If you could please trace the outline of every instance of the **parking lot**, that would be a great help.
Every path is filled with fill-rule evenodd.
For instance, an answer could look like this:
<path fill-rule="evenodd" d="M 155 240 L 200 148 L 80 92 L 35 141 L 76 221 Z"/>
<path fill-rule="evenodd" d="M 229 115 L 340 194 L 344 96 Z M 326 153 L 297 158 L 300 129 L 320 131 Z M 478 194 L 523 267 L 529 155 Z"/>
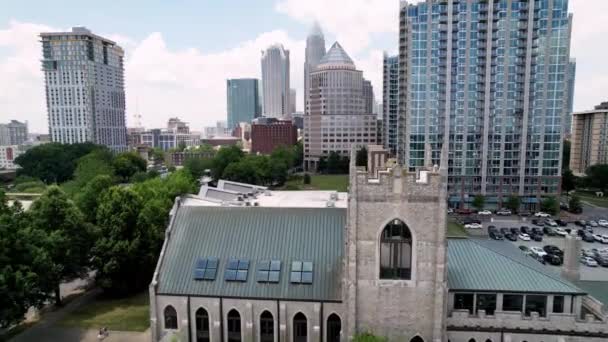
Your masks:
<path fill-rule="evenodd" d="M 487 237 L 487 227 L 492 225 L 498 228 L 508 228 L 515 227 L 520 228 L 521 226 L 536 227 L 531 221 L 535 217 L 501 216 L 492 215 L 492 217 L 487 217 L 482 221 L 483 229 L 466 229 L 470 236 Z M 580 270 L 581 280 L 592 281 L 608 281 L 608 267 L 589 267 L 580 263 Z M 563 250 L 564 242 L 564 237 L 558 236 L 548 236 L 545 234 L 542 242 L 530 241 L 523 241 L 519 239 L 516 241 L 503 240 L 504 243 L 511 243 L 517 246 L 523 245 L 528 247 L 537 246 L 554 245 Z M 608 209 L 602 208 L 599 210 L 595 208 L 597 210 L 590 211 L 594 214 L 581 215 L 580 219 L 589 219 L 608 218 Z M 608 248 L 608 244 L 603 244 L 599 242 L 589 242 L 581 241 L 581 249 L 588 249 L 595 248 L 599 249 Z M 594 234 L 608 234 L 608 228 L 600 227 L 593 227 Z M 576 231 L 581 228 L 573 223 L 568 223 L 569 226 L 561 228 L 570 228 L 576 235 Z M 555 266 L 546 264 L 546 267 L 552 268 L 559 273 L 561 266 Z"/>

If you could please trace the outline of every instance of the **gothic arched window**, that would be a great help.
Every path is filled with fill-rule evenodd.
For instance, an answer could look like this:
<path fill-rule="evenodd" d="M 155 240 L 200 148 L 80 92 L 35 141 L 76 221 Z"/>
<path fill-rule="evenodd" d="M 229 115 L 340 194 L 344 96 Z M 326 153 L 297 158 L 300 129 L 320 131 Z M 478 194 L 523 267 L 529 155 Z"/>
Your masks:
<path fill-rule="evenodd" d="M 380 279 L 398 279 L 407 280 L 411 279 L 412 255 L 412 237 L 409 229 L 405 223 L 397 219 L 395 219 L 388 223 L 385 227 L 380 238 Z"/>

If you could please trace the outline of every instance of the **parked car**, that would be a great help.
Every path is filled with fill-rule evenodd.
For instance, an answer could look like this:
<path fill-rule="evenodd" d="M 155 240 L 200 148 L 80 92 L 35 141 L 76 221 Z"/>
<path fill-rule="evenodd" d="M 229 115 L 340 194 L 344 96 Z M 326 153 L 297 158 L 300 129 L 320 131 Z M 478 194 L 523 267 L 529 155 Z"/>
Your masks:
<path fill-rule="evenodd" d="M 510 233 L 504 235 L 506 239 L 508 239 L 510 241 L 517 241 L 518 239 L 518 235 Z"/>
<path fill-rule="evenodd" d="M 504 238 L 504 237 L 500 232 L 496 231 L 492 231 L 489 233 L 489 237 L 494 240 L 503 240 Z"/>
<path fill-rule="evenodd" d="M 530 249 L 526 246 L 524 245 L 520 245 L 518 248 L 522 251 L 526 253 L 529 253 Z"/>
<path fill-rule="evenodd" d="M 530 241 L 530 236 L 528 234 L 524 233 L 520 233 L 518 236 L 518 238 L 524 241 Z"/>
<path fill-rule="evenodd" d="M 588 225 L 592 227 L 598 227 L 599 225 L 597 221 L 591 220 L 587 222 Z"/>
<path fill-rule="evenodd" d="M 578 229 L 577 232 L 577 236 L 582 237 L 584 236 L 585 232 L 586 231 L 582 229 Z"/>
<path fill-rule="evenodd" d="M 568 234 L 564 228 L 559 227 L 554 229 L 550 228 L 548 229 L 552 229 L 555 233 L 556 235 L 560 236 L 564 236 L 568 235 Z"/>
<path fill-rule="evenodd" d="M 551 216 L 550 214 L 542 212 L 543 211 L 539 211 L 534 214 L 535 217 L 546 218 Z"/>
<path fill-rule="evenodd" d="M 604 234 L 603 236 L 602 234 L 603 241 L 600 241 L 604 244 L 608 244 L 608 235 Z"/>
<path fill-rule="evenodd" d="M 481 229 L 484 227 L 479 223 L 468 223 L 470 224 L 465 224 L 464 227 L 468 229 Z"/>
<path fill-rule="evenodd" d="M 496 215 L 505 216 L 512 215 L 512 214 L 511 210 L 507 209 L 498 209 L 500 210 L 496 211 Z"/>
<path fill-rule="evenodd" d="M 543 256 L 543 260 L 551 265 L 557 266 L 562 265 L 563 261 L 562 258 L 556 255 L 551 254 L 547 254 Z"/>
<path fill-rule="evenodd" d="M 595 240 L 593 234 L 588 232 L 585 232 L 583 236 L 582 235 L 582 240 L 586 242 L 595 242 Z"/>
<path fill-rule="evenodd" d="M 524 233 L 529 234 L 531 233 L 531 229 L 527 226 L 521 226 L 520 229 L 521 232 Z"/>
<path fill-rule="evenodd" d="M 476 214 L 481 215 L 487 216 L 488 215 L 492 215 L 492 212 L 488 210 L 481 210 L 483 211 L 477 211 L 479 212 Z"/>
<path fill-rule="evenodd" d="M 531 254 L 527 254 L 529 255 L 533 258 L 540 262 L 540 263 L 545 264 L 546 264 L 545 259 L 544 261 L 543 257 L 533 253 L 529 253 Z"/>
<path fill-rule="evenodd" d="M 481 220 L 473 218 L 470 218 L 468 217 L 463 219 L 463 224 L 467 224 L 476 223 L 481 224 Z"/>
<path fill-rule="evenodd" d="M 473 213 L 474 212 L 470 209 L 462 208 L 461 209 L 457 209 L 456 212 L 457 214 L 464 215 L 469 215 Z"/>
<path fill-rule="evenodd" d="M 597 222 L 599 226 L 604 227 L 608 227 L 608 220 L 603 219 L 599 219 Z"/>
<path fill-rule="evenodd" d="M 526 217 L 531 215 L 531 212 L 526 210 L 522 210 L 524 211 L 519 211 L 518 214 L 519 216 Z"/>
<path fill-rule="evenodd" d="M 543 227 L 542 229 L 543 233 L 547 235 L 548 236 L 555 236 L 556 234 L 555 230 L 553 228 L 549 227 Z"/>
<path fill-rule="evenodd" d="M 604 239 L 601 234 L 592 234 L 594 238 L 594 240 L 598 242 L 603 243 Z"/>
<path fill-rule="evenodd" d="M 532 227 L 531 229 L 532 233 L 539 235 L 544 235 L 543 230 L 540 228 L 536 227 Z"/>
<path fill-rule="evenodd" d="M 575 220 L 575 225 L 579 226 L 584 227 L 588 224 L 587 223 L 585 220 L 577 220 L 576 222 Z"/>
<path fill-rule="evenodd" d="M 583 230 L 592 234 L 594 233 L 594 231 L 592 227 L 590 226 L 586 226 L 582 229 L 585 229 Z"/>
<path fill-rule="evenodd" d="M 554 221 L 556 222 L 558 226 L 562 227 L 566 227 L 568 223 L 568 222 L 565 221 L 560 219 L 558 219 Z"/>
<path fill-rule="evenodd" d="M 448 208 L 447 210 L 447 214 L 453 214 L 454 212 L 455 211 L 451 208 Z"/>
<path fill-rule="evenodd" d="M 543 236 L 538 234 L 533 234 L 535 233 L 531 234 L 530 235 L 531 239 L 538 242 L 542 242 L 543 240 Z"/>
<path fill-rule="evenodd" d="M 557 255 L 559 256 L 563 256 L 563 251 L 558 247 L 554 245 L 545 245 L 543 248 L 543 250 L 549 254 Z"/>
<path fill-rule="evenodd" d="M 543 256 L 547 254 L 541 247 L 537 246 L 532 246 L 531 248 L 530 246 L 530 251 L 535 254 L 536 254 L 542 257 Z"/>
<path fill-rule="evenodd" d="M 511 227 L 510 230 L 512 234 L 518 235 L 520 234 L 520 230 L 519 229 L 515 227 Z"/>
<path fill-rule="evenodd" d="M 544 225 L 552 227 L 557 227 L 558 225 L 554 220 L 550 219 L 545 219 L 544 224 Z"/>
<path fill-rule="evenodd" d="M 594 259 L 598 264 L 600 266 L 604 267 L 608 267 L 608 256 L 600 255 L 599 255 L 594 258 Z"/>
<path fill-rule="evenodd" d="M 500 228 L 501 235 L 502 234 L 506 236 L 508 234 L 510 234 L 510 230 L 508 228 L 504 227 L 502 228 Z"/>
<path fill-rule="evenodd" d="M 540 220 L 536 219 L 532 219 L 532 224 L 539 226 L 544 226 L 544 222 Z"/>
<path fill-rule="evenodd" d="M 598 265 L 597 261 L 590 257 L 584 256 L 583 255 L 580 260 L 582 264 L 583 264 L 589 267 L 597 267 Z"/>

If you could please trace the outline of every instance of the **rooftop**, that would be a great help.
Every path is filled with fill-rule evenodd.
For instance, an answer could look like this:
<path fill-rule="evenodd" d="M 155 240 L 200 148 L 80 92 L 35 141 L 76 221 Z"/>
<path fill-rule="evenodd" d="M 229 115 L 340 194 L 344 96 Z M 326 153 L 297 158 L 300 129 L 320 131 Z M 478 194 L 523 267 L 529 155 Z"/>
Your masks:
<path fill-rule="evenodd" d="M 323 56 L 319 63 L 318 67 L 325 66 L 335 66 L 333 65 L 342 66 L 348 66 L 355 67 L 354 63 L 339 43 L 335 42 L 331 47 L 327 53 Z"/>

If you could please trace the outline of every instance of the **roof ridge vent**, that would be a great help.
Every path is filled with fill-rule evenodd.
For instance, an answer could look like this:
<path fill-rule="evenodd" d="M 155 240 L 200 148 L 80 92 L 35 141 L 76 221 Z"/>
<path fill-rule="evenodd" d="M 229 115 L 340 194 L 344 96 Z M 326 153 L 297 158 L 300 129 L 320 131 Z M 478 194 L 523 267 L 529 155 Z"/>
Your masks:
<path fill-rule="evenodd" d="M 335 207 L 335 202 L 332 200 L 330 200 L 326 202 L 326 207 L 331 208 Z"/>
<path fill-rule="evenodd" d="M 331 192 L 330 195 L 330 201 L 336 201 L 340 198 L 338 198 L 338 193 L 337 191 L 335 192 Z"/>

